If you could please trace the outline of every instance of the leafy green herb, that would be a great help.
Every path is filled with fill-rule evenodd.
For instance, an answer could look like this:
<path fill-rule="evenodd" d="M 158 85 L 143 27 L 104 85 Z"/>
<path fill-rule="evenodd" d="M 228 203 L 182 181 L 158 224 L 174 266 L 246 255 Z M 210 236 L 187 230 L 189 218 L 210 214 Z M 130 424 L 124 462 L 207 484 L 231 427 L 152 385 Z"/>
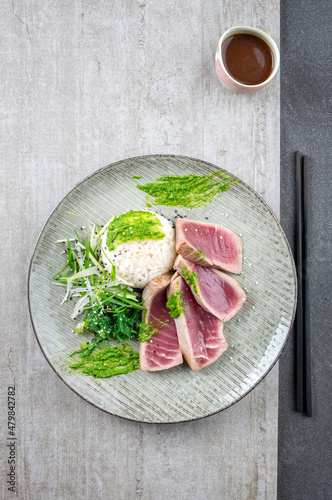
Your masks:
<path fill-rule="evenodd" d="M 63 302 L 76 298 L 78 298 L 71 316 L 73 320 L 84 313 L 84 317 L 77 325 L 75 332 L 80 334 L 86 331 L 93 334 L 92 340 L 88 343 L 83 343 L 78 351 L 73 352 L 71 356 L 79 352 L 82 357 L 88 356 L 97 347 L 103 346 L 110 340 L 115 339 L 121 342 L 137 337 L 141 314 L 145 310 L 141 301 L 141 293 L 121 284 L 114 284 L 116 277 L 115 269 L 113 265 L 111 275 L 104 269 L 101 256 L 102 249 L 100 244 L 102 235 L 106 228 L 100 230 L 97 226 L 92 226 L 90 237 L 83 238 L 75 231 L 76 238 L 72 239 L 60 240 L 60 243 L 64 243 L 67 260 L 64 266 L 53 277 L 57 284 L 66 288 L 66 292 Z"/>
<path fill-rule="evenodd" d="M 133 179 L 137 179 L 137 180 L 142 178 L 142 176 L 132 176 Z"/>
<path fill-rule="evenodd" d="M 82 334 L 82 328 L 87 331 L 91 332 L 94 336 L 90 342 L 85 344 L 77 351 L 71 354 L 71 356 L 77 353 L 81 353 L 82 358 L 88 355 L 97 347 L 103 346 L 109 341 L 114 339 L 120 342 L 136 338 L 138 329 L 141 322 L 141 310 L 145 308 L 139 306 L 133 307 L 123 304 L 107 293 L 100 294 L 99 301 L 94 301 L 85 314 L 84 321 L 79 323 L 80 327 L 77 332 Z"/>

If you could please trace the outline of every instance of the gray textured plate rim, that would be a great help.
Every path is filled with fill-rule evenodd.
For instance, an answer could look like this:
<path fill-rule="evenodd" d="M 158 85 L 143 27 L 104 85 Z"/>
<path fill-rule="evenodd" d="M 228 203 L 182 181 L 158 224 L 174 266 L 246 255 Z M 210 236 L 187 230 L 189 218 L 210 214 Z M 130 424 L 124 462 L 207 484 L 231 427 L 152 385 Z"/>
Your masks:
<path fill-rule="evenodd" d="M 286 244 L 291 261 L 292 268 L 295 286 L 294 304 L 292 316 L 287 334 L 277 356 L 273 362 L 251 388 L 228 405 L 220 409 L 203 416 L 172 422 L 145 422 L 113 413 L 88 400 L 70 385 L 66 381 L 51 363 L 44 350 L 37 333 L 32 314 L 30 288 L 30 282 L 33 262 L 41 238 L 46 226 L 54 213 L 66 197 L 76 190 L 76 188 L 89 179 L 101 172 L 126 162 L 141 159 L 164 158 L 172 158 L 187 159 L 193 161 L 197 161 L 204 165 L 215 168 L 222 168 L 210 162 L 185 155 L 159 154 L 152 154 L 150 155 L 143 155 L 126 158 L 110 164 L 95 171 L 84 178 L 68 191 L 54 208 L 45 222 L 40 232 L 35 245 L 29 265 L 27 285 L 27 291 L 29 314 L 34 333 L 39 346 L 46 360 L 56 374 L 71 390 L 85 401 L 95 407 L 104 412 L 122 419 L 145 424 L 175 424 L 194 421 L 203 419 L 219 413 L 229 408 L 249 394 L 252 390 L 256 388 L 263 379 L 268 375 L 279 359 L 285 347 L 291 332 L 295 318 L 297 301 L 297 276 L 295 264 L 291 249 L 287 238 L 278 219 L 268 204 L 262 199 L 258 193 L 242 180 L 224 169 L 223 170 L 237 180 L 253 193 L 257 198 L 268 210 L 275 221 Z"/>

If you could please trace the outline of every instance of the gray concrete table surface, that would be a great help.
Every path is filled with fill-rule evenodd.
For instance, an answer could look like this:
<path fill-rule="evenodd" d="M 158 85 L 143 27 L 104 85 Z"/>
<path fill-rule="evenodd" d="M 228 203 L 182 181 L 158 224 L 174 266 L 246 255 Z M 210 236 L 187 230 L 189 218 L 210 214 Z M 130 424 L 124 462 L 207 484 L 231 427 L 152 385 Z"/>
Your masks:
<path fill-rule="evenodd" d="M 214 68 L 214 54 L 220 35 L 229 27 L 242 24 L 263 28 L 279 43 L 279 2 L 275 0 L 236 2 L 230 0 L 181 2 L 177 0 L 162 2 L 144 1 L 82 2 L 10 0 L 1 2 L 0 34 L 1 82 L 1 188 L 0 211 L 2 235 L 1 328 L 1 484 L 1 498 L 38 499 L 147 499 L 215 500 L 272 499 L 276 497 L 277 454 L 278 368 L 274 368 L 265 380 L 244 399 L 224 412 L 196 422 L 174 425 L 151 425 L 134 423 L 111 416 L 86 403 L 61 382 L 44 359 L 34 336 L 28 315 L 26 286 L 29 261 L 39 232 L 52 209 L 73 186 L 96 169 L 120 159 L 137 155 L 157 153 L 185 154 L 212 162 L 231 171 L 249 184 L 279 213 L 279 75 L 264 91 L 252 96 L 235 95 L 224 89 L 217 79 Z M 7 387 L 16 386 L 16 494 L 7 490 Z"/>

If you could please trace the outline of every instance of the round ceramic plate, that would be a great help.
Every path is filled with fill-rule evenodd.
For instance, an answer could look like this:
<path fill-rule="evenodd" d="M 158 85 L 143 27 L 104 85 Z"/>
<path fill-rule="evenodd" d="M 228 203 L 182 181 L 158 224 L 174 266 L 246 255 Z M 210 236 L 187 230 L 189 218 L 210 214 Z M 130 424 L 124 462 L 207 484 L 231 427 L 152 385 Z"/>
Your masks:
<path fill-rule="evenodd" d="M 220 169 L 213 165 L 193 158 L 164 155 L 155 155 L 124 160 L 99 170 L 79 184 L 60 202 L 47 221 L 38 240 L 31 262 L 29 278 L 29 299 L 31 316 L 35 332 L 42 351 L 53 369 L 70 388 L 91 404 L 114 415 L 137 421 L 153 423 L 168 423 L 195 420 L 218 412 L 237 402 L 262 380 L 276 362 L 285 344 L 294 316 L 296 300 L 296 281 L 293 260 L 284 234 L 273 213 L 254 191 L 241 182 L 221 195 L 204 209 L 191 210 L 178 208 L 178 213 L 195 219 L 224 225 L 242 237 L 244 250 L 243 271 L 237 278 L 247 295 L 247 300 L 237 315 L 224 325 L 224 332 L 229 348 L 215 363 L 196 373 L 185 364 L 161 372 L 147 372 L 139 371 L 106 379 L 96 379 L 70 371 L 68 355 L 79 347 L 80 343 L 91 338 L 89 334 L 76 336 L 73 331 L 77 323 L 69 318 L 74 304 L 70 302 L 60 305 L 65 291 L 52 281 L 52 275 L 64 265 L 65 259 L 56 240 L 65 238 L 84 223 L 69 213 L 79 214 L 101 226 L 113 215 L 145 208 L 145 194 L 136 188 L 137 183 L 143 184 L 164 175 L 207 174 Z M 168 218 L 175 218 L 175 208 L 160 206 L 154 209 Z M 87 228 L 81 232 L 84 236 L 88 234 Z M 131 176 L 143 176 L 139 181 Z"/>

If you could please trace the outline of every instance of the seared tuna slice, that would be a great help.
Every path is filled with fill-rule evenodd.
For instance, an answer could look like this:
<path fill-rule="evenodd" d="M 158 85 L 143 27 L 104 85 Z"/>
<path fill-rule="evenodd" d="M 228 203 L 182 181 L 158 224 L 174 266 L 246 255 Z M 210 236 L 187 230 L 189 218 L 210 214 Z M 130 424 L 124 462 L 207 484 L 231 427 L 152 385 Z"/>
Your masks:
<path fill-rule="evenodd" d="M 199 265 L 221 269 L 236 274 L 240 274 L 242 269 L 242 241 L 240 237 L 225 227 L 215 224 L 181 218 L 176 221 L 176 251 L 185 258 Z"/>
<path fill-rule="evenodd" d="M 143 314 L 143 321 L 149 326 L 149 330 L 157 329 L 158 333 L 154 334 L 151 339 L 141 343 L 139 353 L 141 369 L 145 371 L 155 371 L 167 369 L 177 365 L 183 363 L 183 358 L 180 349 L 174 319 L 170 316 L 166 307 L 167 297 L 167 288 L 174 273 L 169 272 L 150 281 L 145 288 L 142 295 L 142 299 L 145 307 L 147 308 L 147 312 Z"/>
<path fill-rule="evenodd" d="M 168 297 L 171 297 L 173 293 L 180 295 L 181 299 L 182 312 L 175 320 L 180 347 L 184 357 L 189 365 L 195 372 L 215 362 L 227 348 L 227 344 L 223 335 L 223 322 L 208 312 L 199 305 L 195 299 L 188 285 L 182 277 L 179 276 L 171 282 L 168 288 Z"/>
<path fill-rule="evenodd" d="M 228 321 L 239 311 L 247 297 L 238 282 L 230 276 L 216 269 L 206 267 L 202 267 L 195 264 L 179 255 L 174 262 L 174 267 L 181 275 L 190 287 L 193 294 L 196 300 L 204 309 L 223 321 Z"/>

